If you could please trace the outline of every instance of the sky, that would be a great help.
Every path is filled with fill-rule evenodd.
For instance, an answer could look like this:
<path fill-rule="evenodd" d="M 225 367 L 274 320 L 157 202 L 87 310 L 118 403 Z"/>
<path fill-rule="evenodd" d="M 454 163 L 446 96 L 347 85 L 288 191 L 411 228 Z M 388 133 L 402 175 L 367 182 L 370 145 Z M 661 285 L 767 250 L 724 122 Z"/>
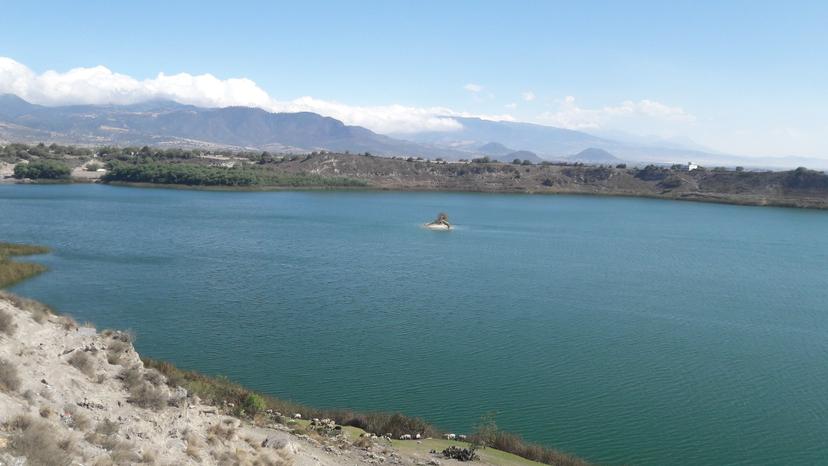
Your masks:
<path fill-rule="evenodd" d="M 403 134 L 424 130 L 451 131 L 459 124 L 450 116 L 471 116 L 538 123 L 617 137 L 688 139 L 715 150 L 738 155 L 828 157 L 828 1 L 650 1 L 409 1 L 193 2 L 168 0 L 163 2 L 25 1 L 4 0 L 0 5 L 0 89 L 44 105 L 75 103 L 127 103 L 161 97 L 203 106 L 252 105 L 275 111 L 314 111 L 384 133 Z"/>

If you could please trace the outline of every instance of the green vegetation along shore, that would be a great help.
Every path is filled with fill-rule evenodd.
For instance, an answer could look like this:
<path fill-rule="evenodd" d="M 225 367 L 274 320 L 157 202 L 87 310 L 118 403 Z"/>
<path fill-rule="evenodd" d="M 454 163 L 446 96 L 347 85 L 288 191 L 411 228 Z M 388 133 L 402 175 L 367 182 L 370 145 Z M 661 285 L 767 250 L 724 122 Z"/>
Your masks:
<path fill-rule="evenodd" d="M 379 157 L 368 154 L 333 153 L 321 151 L 306 154 L 170 149 L 143 147 L 117 147 L 79 148 L 74 146 L 9 144 L 0 148 L 0 172 L 12 173 L 6 178 L 30 182 L 81 181 L 146 186 L 189 187 L 201 189 L 263 190 L 274 189 L 357 189 L 407 191 L 441 191 L 552 194 L 576 194 L 639 197 L 749 205 L 828 209 L 828 174 L 802 167 L 786 171 L 753 171 L 740 168 L 652 165 L 630 168 L 626 164 L 590 165 L 575 162 L 507 163 L 492 161 L 485 157 L 460 161 L 428 160 L 412 157 Z"/>
<path fill-rule="evenodd" d="M 49 248 L 22 244 L 0 242 L 0 288 L 6 287 L 46 271 L 46 267 L 40 264 L 32 263 L 19 262 L 12 259 L 13 256 L 21 256 L 41 254 L 49 252 Z"/>
<path fill-rule="evenodd" d="M 423 449 L 456 447 L 477 454 L 495 464 L 530 464 L 534 462 L 556 465 L 586 465 L 583 460 L 550 448 L 524 441 L 520 436 L 499 430 L 491 416 L 485 417 L 466 439 L 440 439 L 445 435 L 438 428 L 422 419 L 398 413 L 373 412 L 363 413 L 346 409 L 317 409 L 254 391 L 223 377 L 211 377 L 192 371 L 182 370 L 170 363 L 149 358 L 141 358 L 145 370 L 153 370 L 163 375 L 171 391 L 181 387 L 204 402 L 228 414 L 258 425 L 266 414 L 271 419 L 275 416 L 281 423 L 294 426 L 293 434 L 309 435 L 307 420 L 316 418 L 333 420 L 337 425 L 350 429 L 350 434 L 358 436 L 366 433 L 392 437 L 392 445 L 403 450 L 414 448 L 411 440 L 404 440 L 406 435 L 418 433 L 424 440 L 416 445 Z M 20 244 L 0 243 L 0 289 L 46 270 L 38 264 L 24 264 L 9 260 L 10 256 L 46 253 L 49 248 Z M 49 307 L 28 299 L 19 297 L 7 292 L 0 292 L 1 297 L 14 303 L 21 309 L 36 309 L 43 315 L 54 313 Z M 126 333 L 108 331 L 112 335 L 117 335 L 131 346 L 132 340 Z M 120 354 L 108 354 L 111 363 L 119 363 Z M 153 404 L 159 409 L 166 405 L 166 401 L 153 399 Z"/>

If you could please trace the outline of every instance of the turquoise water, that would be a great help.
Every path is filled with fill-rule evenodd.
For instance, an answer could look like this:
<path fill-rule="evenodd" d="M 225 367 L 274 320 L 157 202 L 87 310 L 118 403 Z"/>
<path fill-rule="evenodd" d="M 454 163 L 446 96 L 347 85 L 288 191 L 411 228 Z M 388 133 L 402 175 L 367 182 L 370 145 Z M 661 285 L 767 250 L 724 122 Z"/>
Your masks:
<path fill-rule="evenodd" d="M 467 432 L 482 413 L 496 410 L 499 427 L 602 463 L 665 464 L 799 464 L 828 462 L 828 212 L 617 198 L 427 193 L 298 192 L 242 193 L 120 188 L 96 185 L 0 186 L 0 239 L 50 245 L 55 253 L 36 258 L 52 271 L 13 289 L 100 326 L 134 329 L 140 352 L 212 374 L 223 374 L 265 392 L 322 407 L 397 410 L 423 417 L 450 431 Z M 430 232 L 419 226 L 440 211 L 447 211 L 458 227 L 454 232 Z"/>

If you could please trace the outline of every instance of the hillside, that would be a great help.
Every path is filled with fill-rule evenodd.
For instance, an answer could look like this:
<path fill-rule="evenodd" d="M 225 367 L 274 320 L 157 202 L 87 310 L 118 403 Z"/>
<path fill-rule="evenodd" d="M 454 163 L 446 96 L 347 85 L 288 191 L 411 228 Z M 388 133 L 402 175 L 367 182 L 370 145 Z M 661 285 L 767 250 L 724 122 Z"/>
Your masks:
<path fill-rule="evenodd" d="M 214 149 L 253 149 L 286 152 L 303 152 L 322 149 L 335 151 L 368 152 L 383 155 L 411 154 L 432 157 L 459 158 L 469 155 L 447 148 L 439 148 L 391 138 L 358 126 L 349 126 L 336 119 L 308 112 L 292 113 L 271 113 L 260 109 L 247 107 L 201 108 L 162 100 L 131 105 L 78 106 L 48 107 L 30 104 L 14 95 L 0 95 L 0 139 L 24 142 L 47 141 L 67 144 L 102 145 L 146 145 Z"/>
<path fill-rule="evenodd" d="M 612 164 L 620 162 L 622 161 L 604 149 L 595 148 L 588 148 L 574 155 L 572 155 L 567 158 L 569 160 L 593 164 Z"/>
<path fill-rule="evenodd" d="M 66 164 L 71 170 L 71 179 L 78 181 L 93 181 L 227 187 L 254 189 L 360 189 L 568 194 L 592 194 L 648 197 L 741 204 L 828 208 L 828 177 L 824 173 L 802 168 L 790 171 L 771 172 L 735 171 L 701 168 L 693 171 L 650 165 L 644 168 L 573 163 L 548 163 L 521 165 L 498 162 L 449 162 L 330 153 L 315 153 L 300 155 L 277 155 L 253 153 L 223 154 L 175 150 L 107 148 L 99 151 L 54 147 L 7 146 L 0 154 L 0 172 L 11 174 L 14 164 L 25 169 L 13 168 L 22 172 L 45 172 L 41 168 L 56 172 L 56 165 Z M 100 171 L 88 172 L 89 166 L 108 166 Z M 16 181 L 6 177 L 5 182 Z"/>

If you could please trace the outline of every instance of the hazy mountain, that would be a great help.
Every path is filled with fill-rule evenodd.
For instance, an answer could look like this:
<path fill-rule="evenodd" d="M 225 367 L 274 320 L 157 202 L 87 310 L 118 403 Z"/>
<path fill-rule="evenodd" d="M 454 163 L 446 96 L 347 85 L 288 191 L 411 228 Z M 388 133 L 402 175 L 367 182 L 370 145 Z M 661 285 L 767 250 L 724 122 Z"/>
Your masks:
<path fill-rule="evenodd" d="M 27 142 L 51 142 L 92 145 L 144 145 L 266 150 L 277 152 L 306 152 L 314 150 L 369 152 L 379 155 L 420 156 L 430 158 L 458 159 L 486 155 L 499 158 L 514 152 L 513 148 L 528 151 L 543 159 L 564 160 L 570 155 L 591 148 L 606 150 L 617 158 L 630 163 L 686 163 L 690 161 L 706 165 L 744 166 L 750 168 L 792 168 L 800 165 L 820 169 L 828 167 L 828 161 L 809 158 L 763 158 L 741 157 L 695 149 L 677 148 L 675 144 L 655 145 L 637 144 L 599 137 L 582 132 L 528 123 L 487 121 L 475 118 L 456 118 L 463 128 L 447 132 L 422 132 L 394 137 L 378 134 L 363 127 L 346 125 L 338 120 L 313 113 L 273 113 L 250 107 L 202 108 L 166 101 L 152 101 L 131 105 L 80 105 L 49 107 L 31 104 L 13 95 L 0 95 L 0 140 Z"/>
<path fill-rule="evenodd" d="M 541 158 L 535 153 L 530 151 L 522 150 L 508 153 L 497 158 L 499 160 L 506 162 L 512 162 L 516 159 L 523 161 L 528 160 L 534 163 L 539 163 L 545 160 Z"/>
<path fill-rule="evenodd" d="M 661 145 L 646 142 L 642 139 L 638 142 L 627 142 L 601 137 L 583 132 L 529 123 L 484 120 L 476 118 L 457 118 L 453 118 L 462 124 L 462 129 L 449 132 L 423 132 L 404 135 L 408 140 L 432 145 L 450 147 L 454 149 L 472 151 L 492 141 L 504 147 L 514 147 L 534 152 L 542 158 L 552 160 L 565 160 L 571 155 L 590 148 L 602 149 L 625 161 L 633 163 L 685 163 L 689 161 L 701 161 L 705 163 L 718 159 L 722 154 L 708 152 L 695 148 L 689 148 L 689 144 L 680 144 L 675 141 Z"/>
<path fill-rule="evenodd" d="M 459 158 L 467 155 L 450 149 L 403 141 L 375 133 L 362 127 L 345 125 L 341 121 L 309 112 L 291 113 L 271 113 L 260 109 L 246 107 L 202 108 L 165 101 L 146 102 L 134 105 L 74 106 L 48 107 L 31 104 L 15 96 L 3 95 L 0 99 L 0 138 L 16 141 L 50 141 L 67 143 L 90 144 L 208 146 L 260 149 L 280 151 L 305 151 L 322 149 L 335 151 L 368 152 L 383 155 L 415 155 L 429 157 Z"/>
<path fill-rule="evenodd" d="M 500 146 L 517 148 L 534 152 L 545 158 L 561 158 L 589 147 L 599 146 L 601 144 L 612 144 L 612 142 L 582 132 L 534 124 L 502 121 L 492 121 L 475 118 L 458 118 L 453 118 L 464 127 L 459 130 L 447 132 L 424 132 L 405 135 L 407 139 L 417 142 L 450 147 L 463 150 L 473 150 L 491 141 L 496 141 Z"/>
<path fill-rule="evenodd" d="M 492 156 L 500 156 L 508 154 L 515 151 L 512 149 L 507 147 L 502 144 L 495 142 L 490 142 L 483 145 L 478 148 L 477 151 L 482 154 Z"/>
<path fill-rule="evenodd" d="M 621 162 L 621 160 L 605 150 L 597 148 L 588 148 L 578 153 L 568 157 L 569 160 L 592 164 L 611 164 Z"/>
<path fill-rule="evenodd" d="M 656 147 L 703 152 L 713 154 L 721 152 L 698 143 L 689 137 L 680 135 L 668 137 L 653 135 L 639 135 L 617 130 L 602 129 L 586 131 L 590 134 L 606 139 L 628 144 L 639 146 Z"/>

